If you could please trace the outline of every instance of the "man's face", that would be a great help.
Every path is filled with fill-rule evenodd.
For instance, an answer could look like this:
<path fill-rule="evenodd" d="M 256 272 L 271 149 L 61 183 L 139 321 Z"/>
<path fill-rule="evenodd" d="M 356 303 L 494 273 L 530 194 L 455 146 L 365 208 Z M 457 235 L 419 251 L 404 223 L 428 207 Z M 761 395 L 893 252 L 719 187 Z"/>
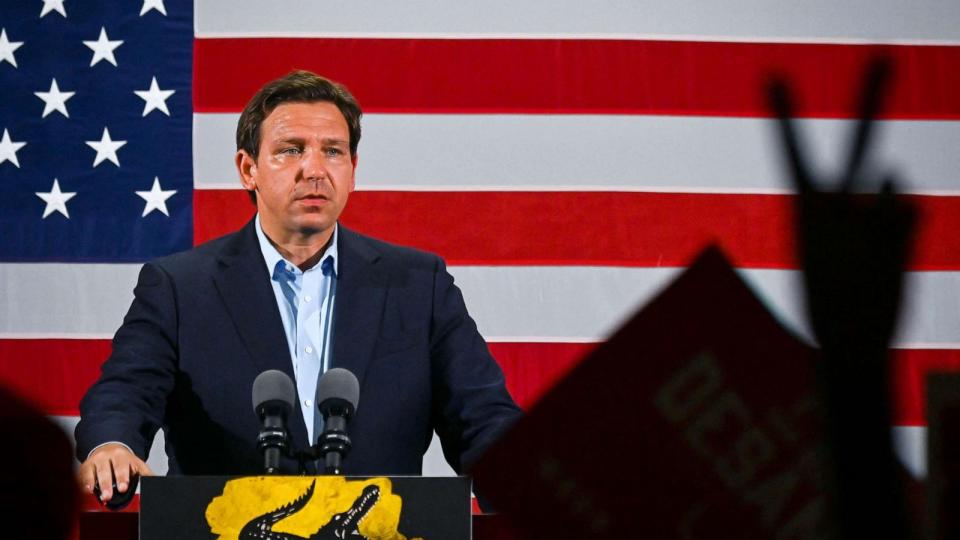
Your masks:
<path fill-rule="evenodd" d="M 309 237 L 330 232 L 354 188 L 354 174 L 357 160 L 350 155 L 349 132 L 345 118 L 334 104 L 327 102 L 285 103 L 276 107 L 262 123 L 259 154 L 256 160 L 244 151 L 239 151 L 236 160 L 244 188 L 256 190 L 258 211 L 265 231 L 275 241 L 285 241 L 297 237 Z"/>

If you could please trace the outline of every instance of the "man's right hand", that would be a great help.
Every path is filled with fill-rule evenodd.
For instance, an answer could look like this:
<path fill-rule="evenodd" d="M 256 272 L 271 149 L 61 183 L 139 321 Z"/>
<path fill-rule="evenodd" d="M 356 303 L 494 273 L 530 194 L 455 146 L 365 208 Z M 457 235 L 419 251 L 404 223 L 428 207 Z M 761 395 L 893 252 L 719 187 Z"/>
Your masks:
<path fill-rule="evenodd" d="M 154 474 L 147 464 L 130 451 L 125 445 L 114 443 L 107 443 L 95 449 L 81 465 L 78 474 L 82 489 L 87 493 L 93 494 L 95 483 L 100 485 L 100 498 L 104 503 L 110 500 L 114 495 L 112 487 L 115 478 L 119 493 L 124 493 L 129 488 L 131 475 L 150 476 Z"/>

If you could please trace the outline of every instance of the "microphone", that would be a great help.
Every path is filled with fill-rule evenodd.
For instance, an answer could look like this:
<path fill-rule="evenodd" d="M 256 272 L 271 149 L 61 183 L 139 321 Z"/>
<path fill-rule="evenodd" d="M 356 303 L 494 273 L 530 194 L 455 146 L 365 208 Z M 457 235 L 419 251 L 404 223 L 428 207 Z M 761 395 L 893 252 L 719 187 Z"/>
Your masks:
<path fill-rule="evenodd" d="M 252 398 L 254 409 L 263 426 L 257 438 L 257 449 L 264 454 L 264 470 L 266 474 L 277 474 L 279 467 L 280 455 L 288 450 L 289 439 L 286 427 L 286 422 L 293 408 L 296 394 L 293 382 L 284 372 L 277 370 L 267 370 L 260 374 L 253 383 Z"/>
<path fill-rule="evenodd" d="M 359 383 L 354 374 L 344 368 L 332 368 L 323 374 L 318 383 L 315 400 L 324 419 L 324 429 L 318 440 L 319 455 L 324 457 L 326 474 L 342 475 L 341 465 L 342 461 L 351 447 L 351 442 L 346 432 L 346 425 L 356 410 L 359 398 Z"/>

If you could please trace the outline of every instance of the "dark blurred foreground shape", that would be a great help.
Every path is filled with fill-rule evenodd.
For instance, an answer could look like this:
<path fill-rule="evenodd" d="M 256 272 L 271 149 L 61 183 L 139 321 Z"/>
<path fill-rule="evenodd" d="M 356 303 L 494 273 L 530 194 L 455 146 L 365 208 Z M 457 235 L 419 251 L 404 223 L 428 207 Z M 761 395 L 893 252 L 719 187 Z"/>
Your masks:
<path fill-rule="evenodd" d="M 0 461 L 3 465 L 2 486 L 0 493 L 0 538 L 61 539 L 69 538 L 76 524 L 79 501 L 79 489 L 74 476 L 72 445 L 63 430 L 51 422 L 36 408 L 7 389 L 0 386 Z"/>
<path fill-rule="evenodd" d="M 784 330 L 742 281 L 718 248 L 706 249 L 681 276 L 563 379 L 472 470 L 476 487 L 528 538 L 703 538 L 824 537 L 819 420 L 813 370 L 815 351 Z"/>
<path fill-rule="evenodd" d="M 481 460 L 473 472 L 477 486 L 529 538 L 905 538 L 910 536 L 902 487 L 903 469 L 895 459 L 891 442 L 888 351 L 899 309 L 903 274 L 910 250 L 915 211 L 895 193 L 893 177 L 882 176 L 878 194 L 865 193 L 865 159 L 891 67 L 883 59 L 869 65 L 845 169 L 836 175 L 836 191 L 822 191 L 823 182 L 812 177 L 792 121 L 792 99 L 786 82 L 773 81 L 768 90 L 796 192 L 796 229 L 808 317 L 821 350 L 810 350 L 783 329 L 748 290 L 718 249 L 708 247 L 677 280 L 559 383 Z"/>
<path fill-rule="evenodd" d="M 822 354 L 817 370 L 824 410 L 831 517 L 837 524 L 839 537 L 907 538 L 908 530 L 901 478 L 903 472 L 892 450 L 891 431 L 889 350 L 899 311 L 903 278 L 909 255 L 917 212 L 905 199 L 897 196 L 894 176 L 865 166 L 878 112 L 889 87 L 891 64 L 885 57 L 878 57 L 868 65 L 859 101 L 859 120 L 853 129 L 844 169 L 828 180 L 815 178 L 792 119 L 793 104 L 789 88 L 783 80 L 774 80 L 768 89 L 772 108 L 776 115 L 793 185 L 797 193 L 796 230 L 799 260 L 804 276 L 807 313 Z"/>
<path fill-rule="evenodd" d="M 927 494 L 927 523 L 929 527 L 927 538 L 939 540 L 953 538 L 960 538 L 960 374 L 952 373 L 936 373 L 929 376 L 927 380 L 928 477 Z"/>

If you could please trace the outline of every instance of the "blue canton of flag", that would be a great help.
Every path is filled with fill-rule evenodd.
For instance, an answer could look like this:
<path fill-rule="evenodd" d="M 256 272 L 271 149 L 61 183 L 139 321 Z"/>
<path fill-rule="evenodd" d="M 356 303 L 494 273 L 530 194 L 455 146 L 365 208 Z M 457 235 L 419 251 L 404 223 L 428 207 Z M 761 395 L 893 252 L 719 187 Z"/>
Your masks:
<path fill-rule="evenodd" d="M 193 2 L 184 0 L 90 1 L 59 0 L 0 2 L 0 261 L 137 262 L 191 247 L 192 243 L 192 92 Z"/>

